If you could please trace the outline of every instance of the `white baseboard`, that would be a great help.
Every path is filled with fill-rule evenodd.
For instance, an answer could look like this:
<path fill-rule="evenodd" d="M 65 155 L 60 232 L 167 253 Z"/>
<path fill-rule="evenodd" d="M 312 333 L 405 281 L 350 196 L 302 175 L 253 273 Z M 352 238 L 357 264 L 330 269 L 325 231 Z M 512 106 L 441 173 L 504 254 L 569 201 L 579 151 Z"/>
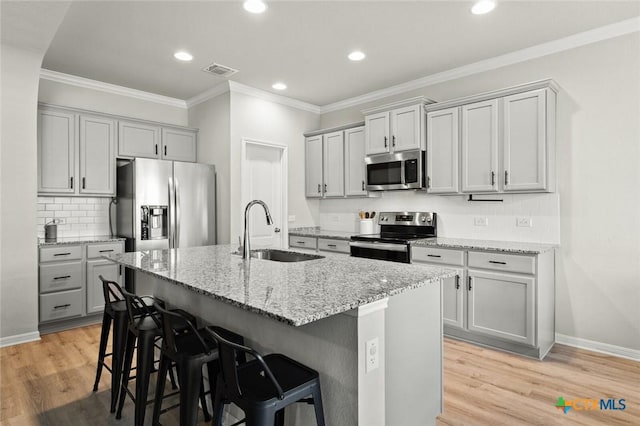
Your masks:
<path fill-rule="evenodd" d="M 29 342 L 38 341 L 40 340 L 40 335 L 38 331 L 11 336 L 9 336 L 0 338 L 0 347 L 5 347 Z"/>
<path fill-rule="evenodd" d="M 555 338 L 556 343 L 601 353 L 618 357 L 620 357 L 636 361 L 640 361 L 640 350 L 633 349 L 585 339 L 556 333 Z"/>

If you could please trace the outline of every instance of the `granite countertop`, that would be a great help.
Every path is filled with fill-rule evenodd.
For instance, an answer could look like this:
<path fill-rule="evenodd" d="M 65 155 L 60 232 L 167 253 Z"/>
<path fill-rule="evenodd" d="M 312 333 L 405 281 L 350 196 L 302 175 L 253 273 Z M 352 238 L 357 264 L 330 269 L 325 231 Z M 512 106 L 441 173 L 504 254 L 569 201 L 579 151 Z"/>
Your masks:
<path fill-rule="evenodd" d="M 97 236 L 75 237 L 60 237 L 55 240 L 50 242 L 45 240 L 45 238 L 38 238 L 38 246 L 41 247 L 46 246 L 63 245 L 67 245 L 87 243 L 114 242 L 119 241 L 123 241 L 126 239 L 123 237 L 111 237 L 106 235 L 104 236 Z"/>
<path fill-rule="evenodd" d="M 351 236 L 359 234 L 357 232 L 351 231 L 335 231 L 320 229 L 320 227 L 303 227 L 299 228 L 289 229 L 289 235 L 293 236 L 314 237 L 328 238 L 342 240 L 350 240 Z"/>
<path fill-rule="evenodd" d="M 255 312 L 294 326 L 301 326 L 408 290 L 437 282 L 456 273 L 450 269 L 422 265 L 387 262 L 329 253 L 323 254 L 324 258 L 291 263 L 254 259 L 248 262 L 232 252 L 235 248 L 230 245 L 211 246 L 147 251 L 107 255 L 103 257 L 158 278 L 241 308 Z"/>
<path fill-rule="evenodd" d="M 558 245 L 550 244 L 519 242 L 472 239 L 448 238 L 429 238 L 413 241 L 411 245 L 426 247 L 449 248 L 454 248 L 474 250 L 491 250 L 511 253 L 534 254 L 540 254 L 555 249 Z"/>

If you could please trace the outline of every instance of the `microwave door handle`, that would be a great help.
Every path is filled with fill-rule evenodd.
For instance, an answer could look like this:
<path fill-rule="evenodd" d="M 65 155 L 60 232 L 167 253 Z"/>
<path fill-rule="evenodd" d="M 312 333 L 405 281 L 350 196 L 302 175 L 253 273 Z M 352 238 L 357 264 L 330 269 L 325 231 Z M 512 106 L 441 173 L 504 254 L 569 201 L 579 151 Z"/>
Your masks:
<path fill-rule="evenodd" d="M 404 185 L 406 184 L 405 169 L 405 161 L 401 161 L 400 163 L 401 165 L 401 184 Z"/>

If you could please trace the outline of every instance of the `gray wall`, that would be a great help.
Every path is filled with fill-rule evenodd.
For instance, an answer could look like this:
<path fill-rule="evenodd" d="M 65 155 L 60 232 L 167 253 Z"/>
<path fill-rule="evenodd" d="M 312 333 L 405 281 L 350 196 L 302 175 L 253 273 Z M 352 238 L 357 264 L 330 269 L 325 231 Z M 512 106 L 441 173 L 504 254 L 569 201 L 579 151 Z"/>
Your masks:
<path fill-rule="evenodd" d="M 552 198 L 559 195 L 559 228 L 557 238 L 561 244 L 556 260 L 556 332 L 569 336 L 640 350 L 640 199 L 638 195 L 640 178 L 640 32 L 632 34 L 408 92 L 381 100 L 322 115 L 320 127 L 325 128 L 362 119 L 361 109 L 419 95 L 440 101 L 552 77 L 562 88 L 558 98 L 557 123 L 557 153 L 558 195 L 510 196 L 511 204 L 499 209 L 512 209 L 504 214 L 538 215 L 542 217 L 558 214 Z M 466 206 L 458 197 L 443 197 L 422 194 L 386 193 L 383 198 L 385 205 L 401 204 L 425 208 L 449 209 L 458 213 Z M 320 216 L 356 212 L 354 203 L 339 206 L 340 201 L 321 201 Z M 486 209 L 481 215 L 495 216 L 499 220 L 499 214 Z M 502 238 L 509 238 L 509 232 L 500 228 L 499 233 Z M 471 216 L 481 207 L 467 206 Z M 375 208 L 375 201 L 367 201 L 369 209 Z M 531 197 L 538 197 L 544 202 L 538 203 Z M 528 203 L 530 207 L 517 211 Z"/>

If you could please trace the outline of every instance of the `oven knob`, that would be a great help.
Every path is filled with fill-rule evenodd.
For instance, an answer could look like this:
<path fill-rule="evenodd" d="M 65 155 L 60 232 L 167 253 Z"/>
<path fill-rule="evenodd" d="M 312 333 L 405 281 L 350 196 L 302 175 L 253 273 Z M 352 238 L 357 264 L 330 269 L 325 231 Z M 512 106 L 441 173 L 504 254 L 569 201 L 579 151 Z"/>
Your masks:
<path fill-rule="evenodd" d="M 426 222 L 427 218 L 426 216 L 422 216 L 421 219 L 422 222 Z"/>

